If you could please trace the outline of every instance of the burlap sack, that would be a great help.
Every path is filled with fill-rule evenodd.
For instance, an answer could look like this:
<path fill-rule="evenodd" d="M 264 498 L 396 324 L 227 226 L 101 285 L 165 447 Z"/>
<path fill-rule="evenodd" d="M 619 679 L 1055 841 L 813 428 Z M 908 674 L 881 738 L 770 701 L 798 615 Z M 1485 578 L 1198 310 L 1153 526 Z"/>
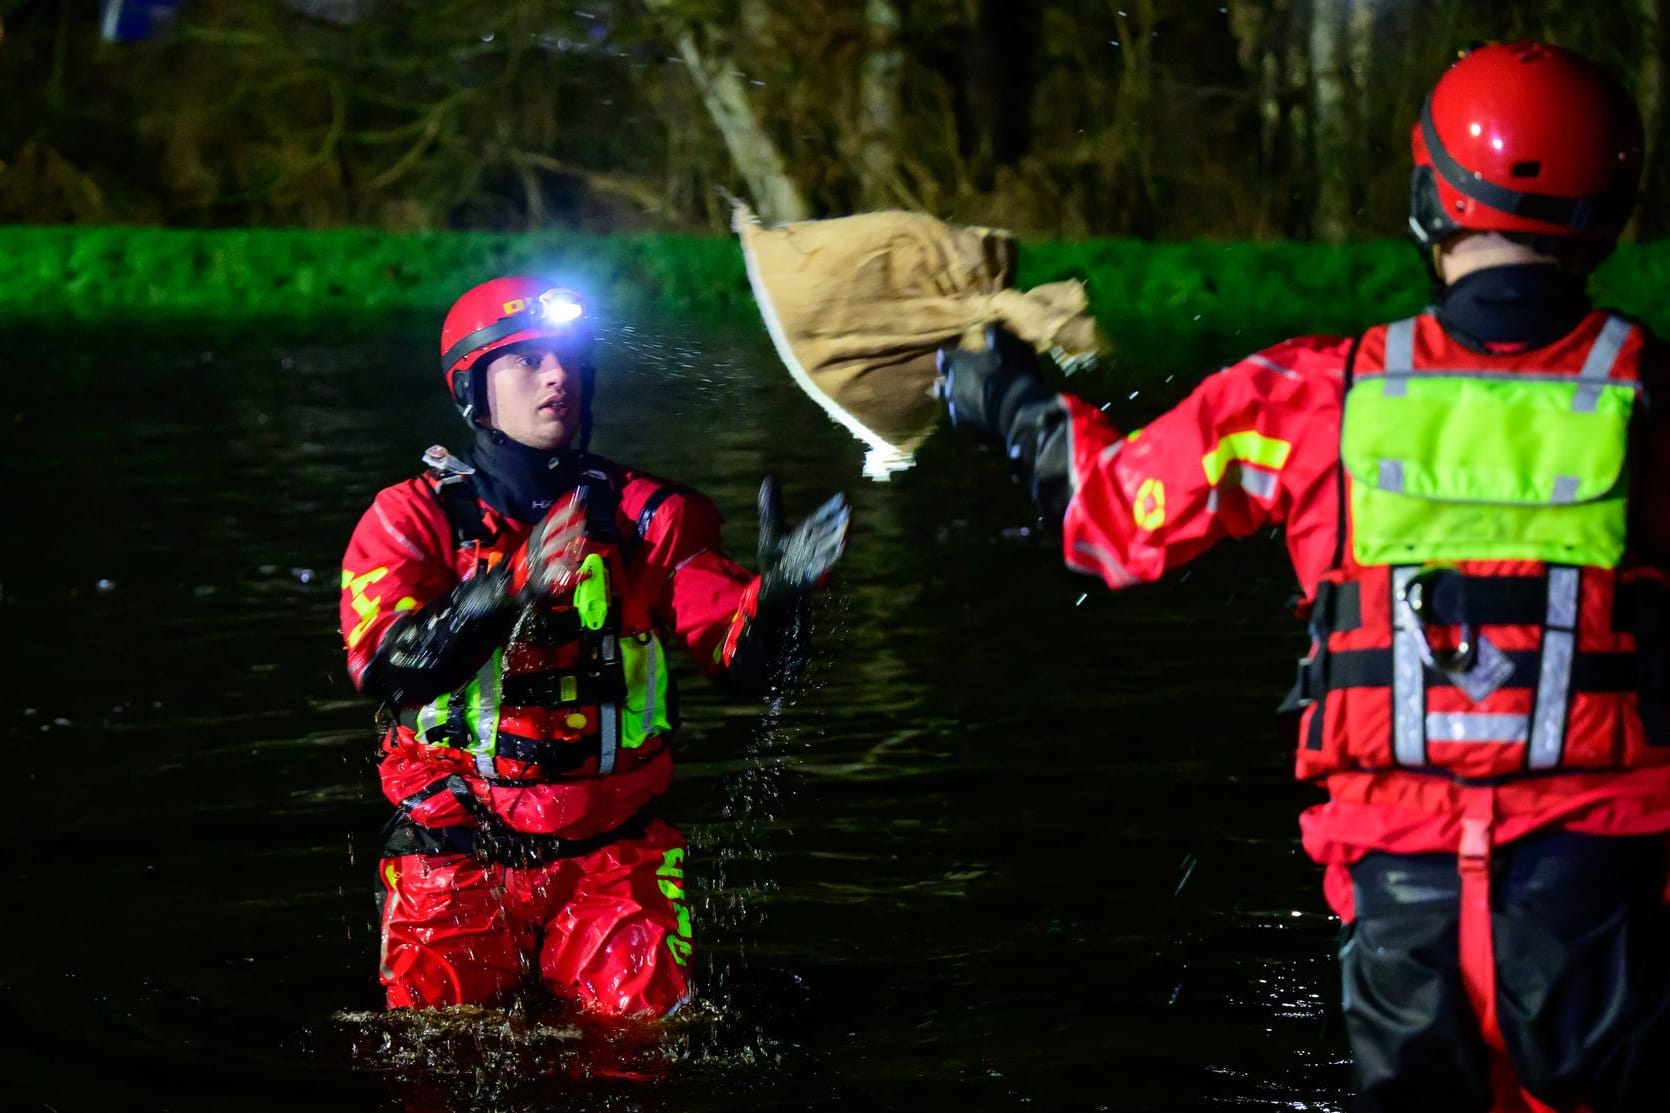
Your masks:
<path fill-rule="evenodd" d="M 924 214 L 888 211 L 764 228 L 748 207 L 737 204 L 733 225 L 741 240 L 753 292 L 778 353 L 801 387 L 840 423 L 871 447 L 864 473 L 878 479 L 906 466 L 939 419 L 940 405 L 931 397 L 937 348 L 951 344 L 977 345 L 984 325 L 997 322 L 1070 367 L 1093 359 L 1101 344 L 1081 282 L 1055 282 L 1024 292 L 1012 289 L 1017 244 L 1011 234 L 1000 229 L 954 227 Z"/>

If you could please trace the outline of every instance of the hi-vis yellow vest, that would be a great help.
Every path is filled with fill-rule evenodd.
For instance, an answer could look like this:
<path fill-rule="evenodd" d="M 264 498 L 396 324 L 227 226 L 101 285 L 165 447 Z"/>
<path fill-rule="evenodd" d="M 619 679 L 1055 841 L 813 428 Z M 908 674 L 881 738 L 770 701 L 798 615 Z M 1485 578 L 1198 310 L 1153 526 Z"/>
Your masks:
<path fill-rule="evenodd" d="M 1350 505 L 1344 528 L 1351 558 L 1322 577 L 1312 605 L 1313 654 L 1303 663 L 1293 702 L 1307 715 L 1296 760 L 1299 777 L 1313 780 L 1342 772 L 1414 769 L 1481 783 L 1559 771 L 1631 768 L 1670 761 L 1663 723 L 1663 573 L 1625 565 L 1632 415 L 1642 402 L 1638 357 L 1624 355 L 1635 327 L 1622 318 L 1593 314 L 1537 364 L 1530 354 L 1497 359 L 1469 354 L 1426 317 L 1400 321 L 1367 334 L 1348 380 L 1339 435 Z"/>
<path fill-rule="evenodd" d="M 1386 369 L 1356 377 L 1346 397 L 1341 443 L 1343 461 L 1352 481 L 1353 555 L 1361 565 L 1518 559 L 1612 568 L 1624 549 L 1626 520 L 1626 463 L 1630 420 L 1641 384 L 1611 374 L 1630 323 L 1614 316 L 1607 324 L 1576 371 L 1502 372 L 1411 368 L 1412 319 L 1388 326 Z"/>

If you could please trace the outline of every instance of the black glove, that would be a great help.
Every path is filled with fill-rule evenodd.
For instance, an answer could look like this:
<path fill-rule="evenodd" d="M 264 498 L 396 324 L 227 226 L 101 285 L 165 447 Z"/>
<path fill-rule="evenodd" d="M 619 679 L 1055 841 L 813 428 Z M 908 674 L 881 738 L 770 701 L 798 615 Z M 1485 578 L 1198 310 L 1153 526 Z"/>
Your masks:
<path fill-rule="evenodd" d="M 1032 347 L 997 325 L 986 326 L 986 349 L 974 351 L 948 347 L 937 352 L 937 364 L 941 377 L 938 394 L 947 407 L 952 425 L 994 445 L 1013 446 L 1016 420 L 1027 406 L 1054 401 L 1055 393 L 1040 375 L 1037 357 Z"/>
<path fill-rule="evenodd" d="M 809 592 L 818 587 L 844 550 L 850 513 L 843 496 L 836 494 L 791 532 L 782 533 L 780 501 L 774 480 L 769 477 L 762 482 L 759 495 L 760 529 L 759 545 L 760 583 L 754 610 L 739 639 L 727 672 L 727 682 L 739 694 L 762 698 L 777 685 L 791 681 L 801 670 L 807 653 L 806 603 Z"/>
<path fill-rule="evenodd" d="M 446 595 L 403 617 L 390 627 L 372 659 L 363 681 L 364 691 L 395 706 L 416 706 L 464 685 L 509 636 L 520 607 L 510 585 L 510 571 L 502 565 L 460 583 Z"/>
<path fill-rule="evenodd" d="M 759 608 L 762 612 L 791 603 L 818 586 L 844 552 L 850 512 L 843 495 L 835 494 L 786 535 L 782 531 L 780 498 L 774 479 L 767 477 L 761 484 L 758 501 L 760 520 L 758 555 L 761 580 Z"/>

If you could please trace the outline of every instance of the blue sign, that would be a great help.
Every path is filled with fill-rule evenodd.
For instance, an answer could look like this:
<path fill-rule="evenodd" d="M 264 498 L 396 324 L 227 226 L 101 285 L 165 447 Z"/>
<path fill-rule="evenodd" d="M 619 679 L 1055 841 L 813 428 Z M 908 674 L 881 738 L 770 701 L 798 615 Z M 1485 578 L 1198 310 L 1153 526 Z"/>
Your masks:
<path fill-rule="evenodd" d="M 108 43 L 133 43 L 149 39 L 170 21 L 183 0 L 101 0 L 101 37 Z"/>

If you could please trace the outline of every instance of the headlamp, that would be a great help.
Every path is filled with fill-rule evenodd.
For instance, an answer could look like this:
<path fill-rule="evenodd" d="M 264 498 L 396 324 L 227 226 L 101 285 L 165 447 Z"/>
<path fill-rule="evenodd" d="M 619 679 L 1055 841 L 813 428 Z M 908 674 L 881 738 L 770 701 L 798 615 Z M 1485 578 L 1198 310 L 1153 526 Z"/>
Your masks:
<path fill-rule="evenodd" d="M 520 332 L 546 333 L 551 339 L 568 344 L 590 345 L 590 334 L 584 324 L 585 308 L 578 293 L 568 288 L 552 287 L 539 294 L 504 303 L 502 316 L 462 337 L 442 355 L 442 368 L 450 371 L 458 361 L 477 354 Z"/>
<path fill-rule="evenodd" d="M 556 326 L 568 325 L 579 319 L 584 314 L 584 308 L 574 291 L 560 288 L 554 288 L 545 291 L 538 296 L 538 310 L 545 323 Z"/>

